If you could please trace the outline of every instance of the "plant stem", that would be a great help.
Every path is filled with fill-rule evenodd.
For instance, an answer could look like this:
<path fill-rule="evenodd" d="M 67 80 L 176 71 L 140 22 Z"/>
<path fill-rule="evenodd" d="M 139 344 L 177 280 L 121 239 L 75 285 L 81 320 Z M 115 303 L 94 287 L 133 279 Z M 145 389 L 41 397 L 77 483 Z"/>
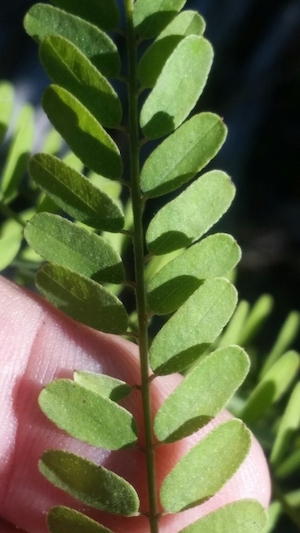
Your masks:
<path fill-rule="evenodd" d="M 131 190 L 134 224 L 134 232 L 133 239 L 136 285 L 136 296 L 139 330 L 139 347 L 141 378 L 141 390 L 144 422 L 145 444 L 149 508 L 149 520 L 151 533 L 158 533 L 156 482 L 155 463 L 152 428 L 148 351 L 148 323 L 146 315 L 146 301 L 144 271 L 144 238 L 142 218 L 143 212 L 143 202 L 140 187 L 139 144 L 138 97 L 136 65 L 137 67 L 137 47 L 133 22 L 133 0 L 125 0 L 125 6 L 127 26 L 127 45 L 129 69 L 128 97 L 129 105 L 130 154 L 131 166 Z"/>

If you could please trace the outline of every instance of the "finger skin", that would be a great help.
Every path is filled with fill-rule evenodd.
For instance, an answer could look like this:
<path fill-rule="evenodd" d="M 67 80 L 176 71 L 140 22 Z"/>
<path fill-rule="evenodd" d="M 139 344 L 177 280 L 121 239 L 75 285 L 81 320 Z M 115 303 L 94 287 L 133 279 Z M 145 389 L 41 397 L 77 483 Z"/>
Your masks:
<path fill-rule="evenodd" d="M 101 372 L 124 380 L 133 385 L 140 382 L 139 367 L 136 346 L 116 336 L 98 333 L 67 318 L 43 300 L 0 277 L 0 350 L 1 362 L 0 385 L 0 415 L 2 422 L 0 426 L 0 515 L 5 520 L 30 533 L 43 533 L 47 532 L 45 516 L 52 505 L 69 505 L 84 512 L 97 519 L 116 533 L 149 533 L 149 526 L 146 517 L 120 518 L 91 510 L 52 486 L 38 471 L 38 460 L 44 450 L 54 448 L 66 449 L 85 456 L 125 477 L 137 489 L 141 502 L 141 509 L 147 509 L 147 493 L 144 454 L 138 449 L 110 452 L 90 447 L 71 438 L 48 421 L 38 407 L 38 395 L 42 388 L 54 378 L 72 377 L 74 370 L 87 370 Z M 253 438 L 252 450 L 241 468 L 219 493 L 203 505 L 176 515 L 169 515 L 161 518 L 160 533 L 173 533 L 203 515 L 226 503 L 248 497 L 256 498 L 266 507 L 270 497 L 270 484 L 267 465 L 259 445 Z M 211 429 L 229 417 L 229 413 L 223 412 L 218 418 L 197 433 L 177 443 L 160 446 L 156 454 L 158 488 L 166 475 L 184 453 Z M 176 387 L 182 378 L 178 375 L 156 378 L 151 385 L 153 409 L 154 414 L 167 395 Z M 139 392 L 135 391 L 126 401 L 126 406 L 137 419 L 139 425 L 140 445 L 143 441 L 141 404 Z M 0 533 L 12 533 L 16 528 L 0 523 Z"/>

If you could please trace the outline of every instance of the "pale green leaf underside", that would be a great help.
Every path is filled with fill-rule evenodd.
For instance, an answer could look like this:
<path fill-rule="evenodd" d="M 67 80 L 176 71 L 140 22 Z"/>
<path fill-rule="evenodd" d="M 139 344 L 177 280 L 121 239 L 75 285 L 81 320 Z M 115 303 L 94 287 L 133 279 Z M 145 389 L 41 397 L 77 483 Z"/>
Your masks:
<path fill-rule="evenodd" d="M 108 398 L 113 401 L 117 402 L 129 395 L 133 388 L 126 383 L 118 379 L 105 375 L 97 373 L 85 371 L 74 371 L 74 381 L 80 385 L 100 395 L 105 398 Z"/>
<path fill-rule="evenodd" d="M 149 310 L 156 314 L 167 314 L 172 312 L 179 308 L 190 295 L 199 287 L 203 280 L 221 276 L 226 276 L 236 265 L 240 259 L 241 255 L 240 249 L 233 237 L 229 235 L 220 233 L 208 237 L 197 243 L 189 248 L 183 253 L 176 257 L 161 269 L 150 281 L 147 288 L 147 298 Z"/>
<path fill-rule="evenodd" d="M 267 516 L 266 512 L 260 503 L 255 500 L 245 499 L 234 502 L 222 507 L 215 511 L 207 515 L 181 530 L 179 533 L 262 533 L 267 522 Z"/>
<path fill-rule="evenodd" d="M 162 375 L 180 371 L 190 365 L 202 354 L 221 332 L 233 313 L 237 300 L 236 290 L 228 280 L 223 278 L 216 278 L 204 282 L 168 321 L 155 337 L 150 348 L 150 365 L 155 374 Z"/>
<path fill-rule="evenodd" d="M 66 39 L 57 35 L 45 37 L 40 46 L 40 59 L 45 70 L 53 82 L 61 86 L 70 92 L 77 98 L 104 127 L 113 128 L 118 126 L 122 117 L 122 109 L 120 101 L 115 91 L 102 74 L 97 70 L 86 56 L 72 43 Z"/>
<path fill-rule="evenodd" d="M 46 154 L 36 154 L 29 160 L 29 172 L 32 178 L 41 189 L 62 209 L 72 217 L 82 222 L 95 228 L 113 232 L 118 232 L 123 228 L 124 222 L 124 216 L 121 210 L 111 197 L 94 185 L 91 181 L 71 167 L 56 157 Z"/>
<path fill-rule="evenodd" d="M 51 508 L 47 516 L 47 525 L 50 532 L 51 533 L 113 533 L 112 531 L 85 515 L 79 512 L 64 506 L 56 506 Z"/>
<path fill-rule="evenodd" d="M 13 110 L 14 98 L 14 90 L 13 85 L 3 80 L 0 84 L 0 143 L 1 143 L 8 127 L 12 114 Z"/>
<path fill-rule="evenodd" d="M 127 331 L 128 319 L 126 311 L 119 299 L 96 282 L 69 269 L 60 265 L 50 264 L 45 264 L 38 272 L 36 276 L 36 284 L 41 293 L 54 305 L 73 319 L 100 331 L 117 334 L 123 334 Z"/>
<path fill-rule="evenodd" d="M 86 229 L 75 224 L 60 216 L 48 213 L 39 213 L 32 218 L 27 224 L 24 234 L 27 241 L 36 252 L 47 261 L 59 264 L 69 268 L 98 282 L 117 283 L 121 283 L 124 281 L 125 273 L 124 267 L 120 256 L 103 237 L 91 232 Z"/>
<path fill-rule="evenodd" d="M 292 436 L 300 427 L 300 411 L 299 407 L 300 403 L 300 382 L 298 382 L 291 393 L 288 403 L 281 419 L 278 427 L 270 458 L 271 465 L 278 465 L 284 454 L 288 449 L 290 445 Z"/>
<path fill-rule="evenodd" d="M 36 4 L 30 8 L 25 17 L 24 22 L 25 29 L 29 35 L 39 43 L 48 35 L 59 35 L 69 40 L 83 52 L 103 75 L 107 77 L 117 76 L 120 68 L 120 58 L 116 47 L 112 40 L 102 31 L 92 24 L 78 17 L 54 7 L 44 4 Z"/>
<path fill-rule="evenodd" d="M 176 189 L 194 177 L 217 153 L 225 140 L 227 132 L 226 128 L 220 117 L 212 113 L 207 112 L 196 115 L 187 121 L 175 132 L 165 140 L 150 154 L 143 167 L 141 173 L 141 189 L 147 197 L 155 197 L 163 195 Z"/>
<path fill-rule="evenodd" d="M 153 87 L 162 69 L 168 58 L 179 43 L 183 38 L 189 35 L 196 35 L 201 36 L 205 28 L 205 23 L 202 17 L 196 11 L 184 11 L 173 19 L 171 23 L 161 32 L 155 42 L 146 50 L 141 59 L 138 66 L 138 74 L 141 84 L 145 87 Z"/>
<path fill-rule="evenodd" d="M 70 0 L 51 0 L 51 3 L 60 8 L 86 20 L 97 26 L 105 31 L 115 30 L 119 22 L 119 11 L 115 0 L 90 0 L 86 2 Z"/>
<path fill-rule="evenodd" d="M 47 450 L 42 456 L 39 462 L 39 468 L 43 475 L 56 486 L 67 492 L 80 501 L 94 508 L 115 514 L 126 516 L 131 516 L 136 514 L 138 509 L 139 503 L 138 497 L 133 487 L 121 477 L 103 467 L 72 453 L 61 450 Z"/>
<path fill-rule="evenodd" d="M 228 175 L 221 171 L 214 170 L 203 175 L 195 181 L 183 192 L 176 198 L 167 204 L 154 216 L 149 225 L 146 234 L 146 241 L 148 250 L 153 254 L 158 255 L 171 252 L 171 251 L 188 246 L 195 240 L 199 238 L 215 224 L 228 209 L 235 195 L 235 188 Z"/>
<path fill-rule="evenodd" d="M 151 139 L 157 138 L 168 134 L 179 127 L 194 107 L 206 83 L 209 71 L 211 67 L 213 56 L 213 51 L 209 42 L 205 38 L 191 35 L 181 41 L 170 56 L 164 66 L 159 76 L 153 89 L 143 105 L 140 115 L 140 125 L 145 136 Z"/>
<path fill-rule="evenodd" d="M 59 427 L 75 438 L 94 446 L 110 450 L 117 450 L 132 445 L 136 442 L 137 434 L 137 427 L 132 415 L 126 410 L 113 401 L 100 395 L 89 389 L 88 389 L 69 379 L 59 379 L 51 382 L 43 389 L 39 396 L 39 405 L 48 418 Z"/>
<path fill-rule="evenodd" d="M 249 369 L 249 360 L 245 351 L 237 346 L 231 346 L 219 349 L 209 355 L 203 360 L 186 376 L 184 380 L 169 396 L 159 410 L 154 420 L 154 431 L 159 441 L 173 442 L 189 435 L 201 428 L 214 418 L 226 405 L 231 397 L 244 380 Z"/>
<path fill-rule="evenodd" d="M 122 171 L 122 162 L 119 150 L 117 146 L 100 124 L 86 108 L 70 93 L 61 87 L 55 85 L 51 85 L 44 90 L 43 99 L 43 107 L 49 119 L 65 140 L 75 154 L 88 168 L 105 177 L 111 179 L 117 179 L 121 177 Z"/>
<path fill-rule="evenodd" d="M 300 357 L 298 353 L 291 350 L 278 359 L 270 369 L 266 373 L 255 388 L 252 391 L 241 414 L 241 416 L 246 423 L 251 423 L 264 414 L 272 404 L 279 400 L 289 387 L 294 379 L 299 369 L 300 363 Z"/>
<path fill-rule="evenodd" d="M 182 8 L 185 4 L 187 0 L 150 0 L 137 0 L 134 5 L 133 19 L 135 28 L 139 35 L 144 38 L 149 38 L 156 37 L 164 28 L 176 15 Z"/>
<path fill-rule="evenodd" d="M 167 476 L 163 483 L 160 495 L 163 508 L 170 513 L 176 513 L 204 502 L 216 494 L 235 473 L 248 454 L 251 442 L 250 432 L 240 420 L 230 420 L 217 427 L 187 453 Z"/>

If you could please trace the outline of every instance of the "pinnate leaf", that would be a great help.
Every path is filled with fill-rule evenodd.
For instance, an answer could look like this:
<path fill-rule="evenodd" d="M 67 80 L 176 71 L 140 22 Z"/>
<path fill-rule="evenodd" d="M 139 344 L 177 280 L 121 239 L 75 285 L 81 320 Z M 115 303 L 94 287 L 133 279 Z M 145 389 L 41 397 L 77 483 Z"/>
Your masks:
<path fill-rule="evenodd" d="M 27 224 L 24 234 L 27 241 L 34 250 L 42 257 L 48 261 L 65 266 L 98 282 L 119 283 L 124 281 L 125 273 L 122 261 L 119 255 L 114 250 L 109 243 L 100 236 L 57 215 L 46 213 L 39 213 L 32 218 Z"/>
<path fill-rule="evenodd" d="M 97 373 L 85 371 L 74 371 L 74 381 L 81 386 L 86 388 L 100 395 L 113 401 L 117 402 L 129 395 L 132 389 L 128 384 L 121 380 L 105 375 Z"/>
<path fill-rule="evenodd" d="M 235 188 L 228 175 L 221 171 L 214 170 L 201 176 L 176 198 L 167 204 L 154 216 L 149 225 L 146 234 L 147 247 L 150 252 L 157 255 L 168 253 L 174 250 L 188 246 L 195 240 L 199 238 L 213 226 L 227 210 L 233 200 L 235 192 Z"/>
<path fill-rule="evenodd" d="M 162 268 L 150 281 L 147 288 L 147 299 L 149 309 L 156 314 L 167 314 L 172 312 L 179 308 L 186 300 L 201 284 L 203 280 L 226 275 L 235 267 L 240 258 L 241 254 L 240 249 L 235 240 L 229 235 L 220 233 L 212 235 L 190 247 L 183 253 L 176 257 Z"/>
<path fill-rule="evenodd" d="M 230 318 L 236 305 L 237 297 L 236 290 L 228 280 L 223 278 L 216 278 L 204 282 L 169 320 L 162 328 L 154 339 L 150 348 L 150 365 L 155 374 L 162 375 L 180 371 L 194 362 L 208 347 L 220 333 Z"/>
<path fill-rule="evenodd" d="M 122 173 L 122 162 L 119 150 L 115 143 L 89 111 L 70 93 L 61 87 L 55 85 L 51 85 L 44 90 L 43 99 L 43 107 L 49 119 L 65 140 L 74 152 L 88 168 L 105 177 L 112 179 L 119 179 Z"/>
<path fill-rule="evenodd" d="M 184 380 L 169 396 L 159 410 L 154 420 L 154 431 L 159 441 L 173 442 L 191 434 L 205 425 L 225 407 L 231 397 L 246 377 L 249 367 L 249 360 L 245 351 L 236 345 L 217 350 L 206 357 L 186 376 Z"/>
<path fill-rule="evenodd" d="M 87 2 L 82 2 L 82 0 L 51 0 L 51 3 L 60 8 L 86 20 L 97 26 L 105 31 L 115 30 L 119 22 L 119 12 L 115 0 L 90 0 Z"/>
<path fill-rule="evenodd" d="M 167 476 L 164 481 L 160 493 L 162 506 L 170 513 L 176 513 L 203 503 L 217 493 L 223 486 L 235 473 L 248 454 L 251 442 L 250 432 L 240 420 L 230 420 L 217 427 L 187 453 Z"/>
<path fill-rule="evenodd" d="M 31 177 L 44 192 L 62 209 L 72 217 L 92 227 L 108 231 L 117 232 L 123 228 L 124 222 L 124 216 L 117 204 L 105 193 L 103 192 L 88 179 L 70 166 L 53 156 L 40 153 L 42 154 L 36 154 L 29 160 L 29 172 Z"/>
<path fill-rule="evenodd" d="M 29 35 L 39 43 L 48 35 L 59 35 L 66 38 L 81 50 L 104 76 L 109 77 L 116 76 L 120 68 L 120 58 L 116 47 L 112 40 L 102 31 L 92 24 L 79 17 L 73 15 L 55 7 L 45 4 L 35 4 L 30 8 L 25 17 L 24 22 L 25 29 Z"/>
<path fill-rule="evenodd" d="M 212 48 L 209 42 L 202 37 L 191 35 L 181 41 L 170 56 L 164 66 L 153 89 L 143 105 L 140 116 L 140 125 L 145 136 L 151 139 L 160 137 L 168 134 L 179 127 L 194 107 L 206 83 L 207 77 L 212 64 L 213 52 Z"/>
<path fill-rule="evenodd" d="M 207 515 L 181 530 L 179 533 L 234 533 L 260 533 L 265 530 L 265 528 L 267 521 L 267 516 L 266 512 L 262 506 L 258 501 L 249 499 L 243 499 L 226 505 Z"/>
<path fill-rule="evenodd" d="M 36 276 L 36 284 L 41 293 L 53 304 L 72 318 L 84 324 L 96 329 L 107 333 L 124 334 L 127 329 L 128 319 L 126 311 L 123 305 L 118 298 L 94 281 L 67 268 L 60 265 L 50 264 L 45 264 L 38 272 Z"/>
<path fill-rule="evenodd" d="M 146 161 L 141 172 L 141 186 L 142 190 L 147 197 L 155 197 L 163 195 L 176 189 L 194 177 L 217 153 L 225 140 L 227 132 L 225 125 L 219 117 L 212 113 L 201 113 L 193 117 L 187 121 L 175 132 L 160 144 L 151 154 Z"/>
<path fill-rule="evenodd" d="M 56 506 L 51 508 L 47 516 L 47 525 L 50 533 L 70 533 L 71 530 L 74 533 L 113 533 L 112 531 L 85 515 L 79 512 L 64 506 Z"/>
<path fill-rule="evenodd" d="M 160 33 L 156 40 L 146 51 L 139 62 L 138 69 L 138 74 L 141 84 L 145 87 L 153 87 L 162 69 L 168 58 L 179 43 L 183 38 L 189 35 L 202 35 L 205 28 L 205 23 L 201 16 L 196 11 L 184 11 L 173 19 L 171 23 Z"/>
<path fill-rule="evenodd" d="M 126 410 L 113 401 L 100 395 L 89 389 L 88 389 L 69 379 L 59 379 L 51 382 L 41 392 L 39 398 L 39 405 L 48 418 L 59 427 L 75 438 L 94 446 L 110 450 L 117 450 L 134 444 L 137 438 L 137 427 L 133 416 Z"/>
<path fill-rule="evenodd" d="M 57 35 L 53 35 L 45 38 L 42 42 L 40 48 L 40 57 L 42 64 L 48 75 L 55 83 L 61 86 L 73 94 L 90 112 L 104 127 L 112 128 L 116 127 L 120 123 L 122 116 L 122 109 L 120 101 L 115 91 L 102 74 L 95 68 L 91 62 L 73 43 L 62 37 Z"/>
<path fill-rule="evenodd" d="M 42 474 L 56 486 L 67 492 L 77 499 L 93 508 L 119 515 L 127 516 L 131 516 L 137 513 L 139 502 L 138 497 L 133 487 L 121 477 L 103 467 L 72 453 L 61 450 L 47 450 L 42 456 L 39 463 L 39 467 Z"/>
<path fill-rule="evenodd" d="M 12 114 L 13 110 L 14 98 L 14 90 L 13 85 L 8 82 L 0 82 L 0 144 L 2 141 L 9 124 Z"/>
<path fill-rule="evenodd" d="M 134 5 L 133 20 L 136 31 L 142 38 L 152 38 L 157 36 L 163 29 L 176 15 L 182 8 L 186 2 L 186 0 L 153 0 L 150 2 L 147 0 L 136 0 Z"/>

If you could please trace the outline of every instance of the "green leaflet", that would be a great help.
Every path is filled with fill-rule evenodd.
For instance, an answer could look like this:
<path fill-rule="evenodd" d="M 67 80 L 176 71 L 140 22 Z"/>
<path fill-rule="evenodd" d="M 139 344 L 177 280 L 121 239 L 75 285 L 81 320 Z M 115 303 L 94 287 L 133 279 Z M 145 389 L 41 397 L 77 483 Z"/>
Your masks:
<path fill-rule="evenodd" d="M 139 62 L 138 69 L 138 74 L 141 84 L 145 87 L 153 87 L 168 58 L 182 39 L 189 35 L 202 35 L 205 28 L 205 23 L 202 17 L 196 11 L 184 11 L 173 19 L 171 23 L 161 32 L 156 40 L 146 51 Z"/>
<path fill-rule="evenodd" d="M 147 292 L 148 306 L 150 311 L 156 314 L 167 314 L 172 312 L 179 308 L 184 302 L 201 284 L 205 279 L 224 276 L 230 272 L 236 265 L 240 259 L 241 254 L 240 249 L 233 237 L 229 235 L 220 233 L 210 236 L 189 248 L 183 253 L 176 257 L 161 269 L 148 283 Z"/>
<path fill-rule="evenodd" d="M 124 222 L 124 216 L 117 204 L 113 201 L 111 197 L 104 193 L 89 180 L 70 166 L 66 164 L 56 157 L 46 154 L 36 154 L 29 160 L 29 172 L 32 178 L 43 191 L 62 209 L 72 217 L 82 222 L 95 228 L 114 232 L 118 232 L 123 228 Z"/>
<path fill-rule="evenodd" d="M 74 533 L 113 533 L 112 531 L 85 515 L 79 512 L 64 506 L 56 506 L 51 508 L 47 516 L 47 525 L 50 533 L 70 533 L 71 530 Z"/>
<path fill-rule="evenodd" d="M 154 339 L 150 348 L 150 365 L 155 374 L 162 375 L 180 371 L 194 362 L 208 347 L 220 333 L 232 314 L 236 305 L 237 297 L 236 290 L 226 278 L 216 278 L 204 282 L 169 320 L 161 329 Z"/>
<path fill-rule="evenodd" d="M 43 66 L 48 75 L 54 82 L 67 90 L 80 101 L 103 126 L 109 128 L 114 128 L 118 126 L 122 117 L 122 107 L 118 96 L 106 79 L 93 65 L 91 62 L 76 46 L 66 39 L 57 35 L 52 35 L 44 39 L 40 46 L 40 58 Z"/>
<path fill-rule="evenodd" d="M 226 128 L 221 119 L 216 115 L 212 113 L 201 113 L 188 120 L 175 132 L 165 140 L 150 154 L 143 167 L 141 173 L 141 189 L 147 197 L 151 198 L 163 195 L 176 189 L 194 177 L 217 153 L 225 140 L 227 132 Z"/>
<path fill-rule="evenodd" d="M 21 246 L 22 240 L 22 227 L 19 223 L 12 219 L 8 219 L 0 225 L 0 271 L 1 271 L 8 267 L 16 256 Z"/>
<path fill-rule="evenodd" d="M 233 200 L 235 193 L 235 188 L 228 175 L 221 171 L 214 170 L 201 176 L 176 198 L 164 206 L 151 220 L 146 233 L 146 241 L 148 250 L 153 254 L 158 255 L 168 253 L 174 250 L 188 246 L 195 240 L 199 238 L 213 226 L 227 210 Z"/>
<path fill-rule="evenodd" d="M 205 425 L 217 415 L 226 405 L 231 397 L 244 380 L 249 369 L 249 358 L 243 349 L 237 346 L 230 346 L 217 350 L 206 357 L 186 376 L 184 380 L 168 397 L 160 408 L 155 418 L 154 425 L 155 434 L 159 441 L 173 442 L 191 434 Z M 222 374 L 222 381 L 218 380 Z"/>
<path fill-rule="evenodd" d="M 61 450 L 50 450 L 43 453 L 39 464 L 39 468 L 43 475 L 56 486 L 64 490 L 80 501 L 94 508 L 115 514 L 126 516 L 131 516 L 137 513 L 139 502 L 138 497 L 133 487 L 122 478 L 101 466 L 72 453 Z"/>
<path fill-rule="evenodd" d="M 43 389 L 39 396 L 39 405 L 48 418 L 58 426 L 73 437 L 93 446 L 99 447 L 110 450 L 116 450 L 133 445 L 136 441 L 137 437 L 137 427 L 133 416 L 126 410 L 113 401 L 100 395 L 89 389 L 88 389 L 69 379 L 59 379 L 51 382 Z"/>
<path fill-rule="evenodd" d="M 1 183 L 1 195 L 6 200 L 11 200 L 16 193 L 16 189 L 25 173 L 29 156 L 32 149 L 34 138 L 34 127 L 33 123 L 34 115 L 34 109 L 29 104 L 23 107 L 20 113 L 12 141 L 10 145 L 6 163 L 2 172 Z"/>
<path fill-rule="evenodd" d="M 267 516 L 266 512 L 260 503 L 256 500 L 244 499 L 226 505 L 207 515 L 181 530 L 179 533 L 253 533 L 261 533 L 265 528 L 267 521 Z"/>
<path fill-rule="evenodd" d="M 119 25 L 119 12 L 115 0 L 90 0 L 87 2 L 82 2 L 82 0 L 51 0 L 51 3 L 58 7 L 90 22 L 105 31 L 112 31 Z"/>
<path fill-rule="evenodd" d="M 54 7 L 44 4 L 35 4 L 27 13 L 24 20 L 24 25 L 28 34 L 39 43 L 47 36 L 55 34 L 64 37 L 70 41 L 82 51 L 102 74 L 107 77 L 112 77 L 118 75 L 120 68 L 120 58 L 116 47 L 112 40 L 102 31 L 92 24 L 78 17 Z"/>
<path fill-rule="evenodd" d="M 13 110 L 14 98 L 14 90 L 13 85 L 7 82 L 1 82 L 0 85 L 0 144 L 3 139 L 9 124 L 12 114 Z"/>
<path fill-rule="evenodd" d="M 128 318 L 126 311 L 123 305 L 118 298 L 94 281 L 67 268 L 60 265 L 50 264 L 46 264 L 37 272 L 36 279 L 36 284 L 41 293 L 54 305 L 74 319 L 100 331 L 108 333 L 123 334 L 127 331 Z"/>
<path fill-rule="evenodd" d="M 115 143 L 98 122 L 84 106 L 70 93 L 61 87 L 55 85 L 51 85 L 44 90 L 43 99 L 43 107 L 49 119 L 82 162 L 89 168 L 109 179 L 120 179 L 122 172 L 122 162 L 119 150 Z"/>
<path fill-rule="evenodd" d="M 121 258 L 108 242 L 100 236 L 57 215 L 46 213 L 39 213 L 32 218 L 27 224 L 24 234 L 27 241 L 30 245 L 41 257 L 50 262 L 56 263 L 69 268 L 98 282 L 117 283 L 123 283 L 125 276 L 125 271 Z"/>
<path fill-rule="evenodd" d="M 129 395 L 132 389 L 128 384 L 118 379 L 105 375 L 97 373 L 85 371 L 74 371 L 74 381 L 81 386 L 86 388 L 100 395 L 105 398 L 108 398 L 113 401 L 117 402 Z"/>
<path fill-rule="evenodd" d="M 140 125 L 145 136 L 151 139 L 157 138 L 168 134 L 179 127 L 194 107 L 206 83 L 207 77 L 212 63 L 213 55 L 213 51 L 209 42 L 202 37 L 191 35 L 182 40 L 177 46 L 166 62 L 159 76 L 153 89 L 143 105 L 140 115 Z"/>
<path fill-rule="evenodd" d="M 167 476 L 163 483 L 160 494 L 162 506 L 167 512 L 174 513 L 193 507 L 209 499 L 220 490 L 223 486 L 235 473 L 248 454 L 251 442 L 250 432 L 240 420 L 231 420 L 222 424 L 211 432 L 185 455 Z"/>
<path fill-rule="evenodd" d="M 151 3 L 147 0 L 136 0 L 134 5 L 133 18 L 135 29 L 140 36 L 144 38 L 149 38 L 156 37 L 163 29 L 176 15 L 178 11 L 180 11 L 186 2 L 186 0 L 151 0 Z"/>
<path fill-rule="evenodd" d="M 278 465 L 284 454 L 288 449 L 290 445 L 292 435 L 300 428 L 300 412 L 299 408 L 300 402 L 300 382 L 298 382 L 291 393 L 288 403 L 281 419 L 279 422 L 279 426 L 277 430 L 276 438 L 271 452 L 270 461 L 272 465 Z"/>
<path fill-rule="evenodd" d="M 298 353 L 292 350 L 285 353 L 264 375 L 257 385 L 252 391 L 241 414 L 240 415 L 246 423 L 251 423 L 263 415 L 272 404 L 280 399 L 280 397 L 284 394 L 295 378 L 300 365 L 300 357 Z"/>

